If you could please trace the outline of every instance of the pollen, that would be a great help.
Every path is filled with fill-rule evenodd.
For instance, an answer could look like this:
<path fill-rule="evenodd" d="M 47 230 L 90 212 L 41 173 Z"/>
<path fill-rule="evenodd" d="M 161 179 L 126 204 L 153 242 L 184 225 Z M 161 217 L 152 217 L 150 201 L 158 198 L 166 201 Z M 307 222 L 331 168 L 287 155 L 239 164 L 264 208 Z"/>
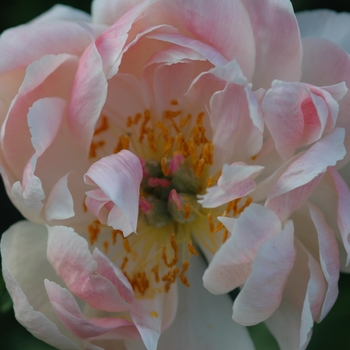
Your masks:
<path fill-rule="evenodd" d="M 171 248 L 173 249 L 174 253 L 173 259 L 169 262 L 168 261 L 167 255 L 166 252 L 166 246 L 163 246 L 162 251 L 162 258 L 164 262 L 164 264 L 168 267 L 172 267 L 176 265 L 178 261 L 179 257 L 179 248 L 175 238 L 175 235 L 171 233 L 170 238 Z"/>

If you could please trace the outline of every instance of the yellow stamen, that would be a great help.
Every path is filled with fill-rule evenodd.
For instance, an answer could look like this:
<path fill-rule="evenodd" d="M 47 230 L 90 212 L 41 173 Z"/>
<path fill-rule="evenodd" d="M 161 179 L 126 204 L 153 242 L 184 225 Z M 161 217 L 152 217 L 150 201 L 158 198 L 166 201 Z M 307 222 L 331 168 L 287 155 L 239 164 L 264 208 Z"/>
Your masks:
<path fill-rule="evenodd" d="M 194 247 L 191 240 L 190 242 L 189 240 L 188 245 L 188 249 L 190 253 L 196 256 L 198 256 L 198 253 Z"/>
<path fill-rule="evenodd" d="M 184 261 L 182 265 L 182 270 L 179 276 L 181 281 L 185 286 L 190 287 L 190 285 L 186 276 L 185 277 L 185 272 L 187 271 L 189 267 L 189 263 L 188 261 Z"/>
<path fill-rule="evenodd" d="M 109 246 L 109 242 L 108 241 L 104 241 L 103 243 L 104 251 L 105 254 L 108 254 Z"/>
<path fill-rule="evenodd" d="M 172 260 L 169 262 L 167 261 L 166 248 L 167 247 L 163 246 L 162 251 L 162 258 L 164 262 L 164 264 L 168 267 L 172 267 L 177 264 L 179 256 L 179 248 L 177 243 L 175 239 L 175 235 L 173 234 L 170 235 L 170 240 L 171 246 L 174 252 L 174 256 Z"/>
<path fill-rule="evenodd" d="M 108 118 L 106 116 L 102 116 L 101 119 L 101 125 L 97 128 L 96 128 L 94 132 L 94 136 L 100 134 L 100 133 L 109 129 Z"/>
<path fill-rule="evenodd" d="M 214 232 L 215 228 L 212 217 L 210 213 L 208 213 L 207 216 L 207 218 L 209 226 L 209 230 L 212 234 Z"/>
<path fill-rule="evenodd" d="M 164 176 L 168 176 L 170 172 L 169 167 L 168 169 L 166 162 L 167 164 L 167 160 L 166 157 L 163 157 L 161 161 L 161 168 L 164 175 Z"/>

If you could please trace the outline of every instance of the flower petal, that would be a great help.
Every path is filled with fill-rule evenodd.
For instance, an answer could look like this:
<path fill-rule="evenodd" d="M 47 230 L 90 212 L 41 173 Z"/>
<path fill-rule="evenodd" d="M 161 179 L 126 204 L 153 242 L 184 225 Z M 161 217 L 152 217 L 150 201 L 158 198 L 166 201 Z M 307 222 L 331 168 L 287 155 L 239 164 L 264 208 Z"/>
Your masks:
<path fill-rule="evenodd" d="M 263 321 L 270 316 L 277 308 L 280 304 L 284 288 L 288 277 L 293 267 L 295 258 L 294 237 L 294 228 L 292 222 L 288 221 L 283 230 L 276 235 L 267 240 L 260 248 L 254 260 L 252 267 L 252 272 L 234 302 L 233 307 L 233 320 L 245 326 L 256 324 Z"/>
<path fill-rule="evenodd" d="M 64 350 L 81 349 L 63 334 L 68 332 L 62 332 L 59 321 L 53 312 L 43 284 L 44 278 L 47 277 L 57 280 L 55 273 L 48 261 L 45 254 L 47 241 L 47 229 L 43 226 L 27 222 L 19 222 L 13 226 L 2 235 L 1 244 L 2 266 L 2 271 L 6 286 L 13 300 L 15 313 L 17 320 L 35 336 L 45 342 L 57 348 Z"/>
<path fill-rule="evenodd" d="M 138 216 L 138 206 L 140 186 L 143 174 L 140 160 L 132 153 L 126 150 L 122 150 L 117 154 L 105 157 L 101 159 L 92 165 L 84 176 L 84 181 L 89 185 L 94 185 L 99 187 L 107 196 L 113 202 L 114 206 L 109 214 L 107 224 L 116 229 L 121 229 L 124 233 L 124 237 L 135 231 L 136 233 L 136 228 Z M 88 201 L 86 205 L 90 205 Z M 86 195 L 89 196 L 89 191 Z"/>
<path fill-rule="evenodd" d="M 71 293 L 65 288 L 60 287 L 59 285 L 46 279 L 45 280 L 45 287 L 49 297 L 52 306 L 61 322 L 76 336 L 80 338 L 89 338 L 96 337 L 119 328 L 133 328 L 132 323 L 122 318 L 112 318 L 100 319 L 98 324 L 87 320 L 82 314 L 76 301 Z"/>
<path fill-rule="evenodd" d="M 281 231 L 281 223 L 275 213 L 267 208 L 257 204 L 253 203 L 245 209 L 238 219 L 230 219 L 235 221 L 231 235 L 223 245 L 219 249 L 213 258 L 204 274 L 203 279 L 204 285 L 212 294 L 219 294 L 226 293 L 245 283 L 252 270 L 252 264 L 257 254 L 259 249 L 269 238 L 274 236 Z"/>
<path fill-rule="evenodd" d="M 62 226 L 48 227 L 49 235 L 47 253 L 48 259 L 58 274 L 63 280 L 71 292 L 88 303 L 91 307 L 111 312 L 120 312 L 129 310 L 128 300 L 130 300 L 132 293 L 132 288 L 121 275 L 119 272 L 117 275 L 111 267 L 106 266 L 106 262 L 102 259 L 102 267 L 99 259 L 95 260 L 95 254 L 92 256 L 88 248 L 88 244 L 86 240 L 75 233 L 73 229 Z M 100 257 L 101 253 L 96 256 Z"/>
<path fill-rule="evenodd" d="M 270 0 L 262 2 L 259 0 L 242 0 L 247 9 L 253 30 L 256 49 L 255 68 L 253 82 L 255 88 L 262 87 L 266 88 L 269 87 L 273 79 L 279 79 L 287 81 L 299 81 L 301 73 L 301 48 L 298 27 L 291 2 L 286 0 Z"/>
<path fill-rule="evenodd" d="M 222 174 L 219 179 L 217 185 L 209 188 L 207 188 L 207 193 L 204 195 L 199 195 L 198 198 L 201 198 L 197 201 L 205 208 L 214 208 L 235 199 L 244 197 L 255 189 L 255 182 L 253 179 L 259 175 L 264 168 L 260 166 L 249 166 L 241 162 L 237 162 L 230 165 L 224 163 Z"/>

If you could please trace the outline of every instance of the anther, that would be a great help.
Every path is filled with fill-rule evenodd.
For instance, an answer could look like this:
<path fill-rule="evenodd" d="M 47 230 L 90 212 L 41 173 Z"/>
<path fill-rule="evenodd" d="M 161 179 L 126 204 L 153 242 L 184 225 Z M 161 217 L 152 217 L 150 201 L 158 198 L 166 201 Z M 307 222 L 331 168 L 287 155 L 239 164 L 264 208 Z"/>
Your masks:
<path fill-rule="evenodd" d="M 94 132 L 94 136 L 99 134 L 104 131 L 108 130 L 109 126 L 108 122 L 108 118 L 106 116 L 102 116 L 101 119 L 101 124 L 97 129 L 96 128 Z"/>
<path fill-rule="evenodd" d="M 188 244 L 188 251 L 195 256 L 198 256 L 199 255 L 192 243 L 192 241 L 189 241 Z"/>

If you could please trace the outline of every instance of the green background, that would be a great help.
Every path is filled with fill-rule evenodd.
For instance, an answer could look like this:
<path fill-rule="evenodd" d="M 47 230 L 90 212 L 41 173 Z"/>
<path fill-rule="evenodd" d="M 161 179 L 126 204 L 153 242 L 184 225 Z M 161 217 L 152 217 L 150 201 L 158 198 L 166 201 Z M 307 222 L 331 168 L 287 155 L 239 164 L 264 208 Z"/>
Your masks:
<path fill-rule="evenodd" d="M 350 275 L 341 274 L 339 284 L 340 292 L 339 297 L 334 307 L 322 323 L 315 325 L 312 339 L 307 350 L 350 350 Z M 0 349 L 9 350 L 47 350 L 53 348 L 39 341 L 30 334 L 15 320 L 12 309 L 11 301 L 4 287 L 4 283 L 0 274 Z M 0 33 L 7 28 L 26 22 L 53 6 L 57 2 L 53 0 L 0 0 Z M 336 0 L 293 0 L 295 11 L 320 8 L 326 8 L 338 11 L 350 11 L 350 1 Z M 0 222 L 0 233 L 5 231 L 9 226 L 20 219 L 20 215 L 8 200 L 1 183 L 0 186 L 0 195 L 1 207 Z M 277 344 L 264 325 L 260 324 L 249 329 L 258 350 L 271 350 L 278 349 Z M 89 12 L 91 0 L 64 0 L 60 2 Z"/>

